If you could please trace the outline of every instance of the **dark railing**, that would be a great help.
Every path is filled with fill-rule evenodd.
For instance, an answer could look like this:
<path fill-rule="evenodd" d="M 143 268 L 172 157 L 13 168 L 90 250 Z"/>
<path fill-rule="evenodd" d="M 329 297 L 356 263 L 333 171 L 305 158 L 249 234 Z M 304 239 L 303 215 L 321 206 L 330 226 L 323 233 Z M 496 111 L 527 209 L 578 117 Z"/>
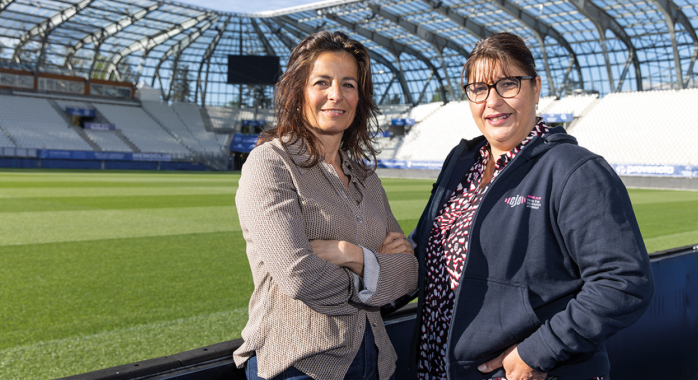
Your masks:
<path fill-rule="evenodd" d="M 613 336 L 606 344 L 612 365 L 611 376 L 612 380 L 698 380 L 698 244 L 650 254 L 656 287 L 655 295 L 650 307 L 637 323 Z M 168 356 L 129 364 L 64 378 L 64 380 L 162 380 L 166 379 L 179 380 L 245 380 L 244 371 L 236 368 L 231 356 L 233 351 L 243 343 L 239 339 Z M 416 371 L 407 369 L 407 354 L 415 320 L 416 306 L 413 302 L 385 317 L 386 329 L 398 354 L 396 380 L 416 379 Z"/>

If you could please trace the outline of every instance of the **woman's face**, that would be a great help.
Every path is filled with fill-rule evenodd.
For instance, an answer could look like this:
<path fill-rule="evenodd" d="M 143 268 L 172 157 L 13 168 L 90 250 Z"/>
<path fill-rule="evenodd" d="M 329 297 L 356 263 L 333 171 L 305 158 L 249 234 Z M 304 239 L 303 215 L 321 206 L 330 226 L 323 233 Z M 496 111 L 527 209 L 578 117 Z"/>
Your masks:
<path fill-rule="evenodd" d="M 518 146 L 534 128 L 536 120 L 535 107 L 539 100 L 541 85 L 541 80 L 538 75 L 534 80 L 521 80 L 521 86 L 519 94 L 511 98 L 504 99 L 498 95 L 494 88 L 489 88 L 489 95 L 484 103 L 477 104 L 469 101 L 472 114 L 478 127 L 491 145 L 492 152 L 496 157 Z M 497 80 L 507 77 L 499 63 L 493 71 L 487 62 L 479 61 L 475 66 L 474 74 L 469 79 L 469 83 L 481 82 L 493 85 Z M 509 67 L 508 76 L 527 76 L 525 72 L 517 67 Z"/>
<path fill-rule="evenodd" d="M 323 135 L 340 135 L 353 123 L 359 98 L 358 80 L 359 76 L 358 65 L 353 57 L 345 52 L 323 52 L 318 55 L 311 69 L 304 92 L 304 101 L 303 112 L 312 132 L 318 136 Z"/>

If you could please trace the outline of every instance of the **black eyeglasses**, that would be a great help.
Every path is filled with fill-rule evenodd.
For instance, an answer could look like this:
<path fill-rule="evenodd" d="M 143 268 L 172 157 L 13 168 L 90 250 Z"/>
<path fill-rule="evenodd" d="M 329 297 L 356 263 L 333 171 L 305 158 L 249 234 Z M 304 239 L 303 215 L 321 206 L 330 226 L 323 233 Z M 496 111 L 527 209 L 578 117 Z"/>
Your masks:
<path fill-rule="evenodd" d="M 511 98 L 516 96 L 519 94 L 522 80 L 530 80 L 536 78 L 533 76 L 515 76 L 511 77 L 507 77 L 499 80 L 492 85 L 486 83 L 480 82 L 471 83 L 463 86 L 467 99 L 474 103 L 482 103 L 486 101 L 489 95 L 491 88 L 494 88 L 498 95 L 503 98 Z"/>

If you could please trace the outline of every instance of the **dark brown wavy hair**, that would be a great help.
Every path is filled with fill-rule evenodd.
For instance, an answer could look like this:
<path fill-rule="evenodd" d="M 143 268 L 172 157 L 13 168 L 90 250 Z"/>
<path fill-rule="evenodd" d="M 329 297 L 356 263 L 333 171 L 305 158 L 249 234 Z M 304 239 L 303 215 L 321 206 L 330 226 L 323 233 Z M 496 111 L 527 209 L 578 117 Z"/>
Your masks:
<path fill-rule="evenodd" d="M 353 122 L 344 132 L 340 146 L 343 151 L 365 171 L 372 170 L 375 166 L 375 157 L 376 153 L 371 141 L 371 124 L 378 130 L 377 115 L 379 110 L 373 98 L 373 87 L 371 73 L 369 52 L 362 44 L 340 32 L 319 31 L 307 37 L 295 47 L 291 54 L 286 71 L 277 83 L 274 101 L 277 117 L 277 127 L 266 131 L 260 136 L 258 145 L 278 137 L 285 146 L 293 145 L 301 141 L 301 153 L 309 153 L 308 160 L 297 165 L 308 168 L 314 166 L 320 161 L 319 141 L 307 126 L 310 125 L 303 112 L 304 106 L 305 90 L 312 67 L 317 57 L 324 52 L 347 52 L 356 60 L 359 72 L 358 85 L 359 100 Z"/>

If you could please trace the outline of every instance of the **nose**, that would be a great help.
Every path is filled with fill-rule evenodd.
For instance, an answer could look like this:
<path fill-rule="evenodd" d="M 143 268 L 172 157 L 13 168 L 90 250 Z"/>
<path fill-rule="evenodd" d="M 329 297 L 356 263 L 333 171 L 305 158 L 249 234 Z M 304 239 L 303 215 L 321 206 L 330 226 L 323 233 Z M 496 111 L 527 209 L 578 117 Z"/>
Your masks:
<path fill-rule="evenodd" d="M 342 94 L 341 87 L 338 81 L 333 81 L 331 85 L 328 89 L 328 99 L 337 102 L 341 101 L 343 97 Z"/>
<path fill-rule="evenodd" d="M 503 97 L 502 99 L 497 92 L 494 87 L 490 87 L 492 88 L 489 88 L 489 94 L 487 99 L 486 102 L 488 108 L 493 108 L 500 105 L 502 101 Z"/>

